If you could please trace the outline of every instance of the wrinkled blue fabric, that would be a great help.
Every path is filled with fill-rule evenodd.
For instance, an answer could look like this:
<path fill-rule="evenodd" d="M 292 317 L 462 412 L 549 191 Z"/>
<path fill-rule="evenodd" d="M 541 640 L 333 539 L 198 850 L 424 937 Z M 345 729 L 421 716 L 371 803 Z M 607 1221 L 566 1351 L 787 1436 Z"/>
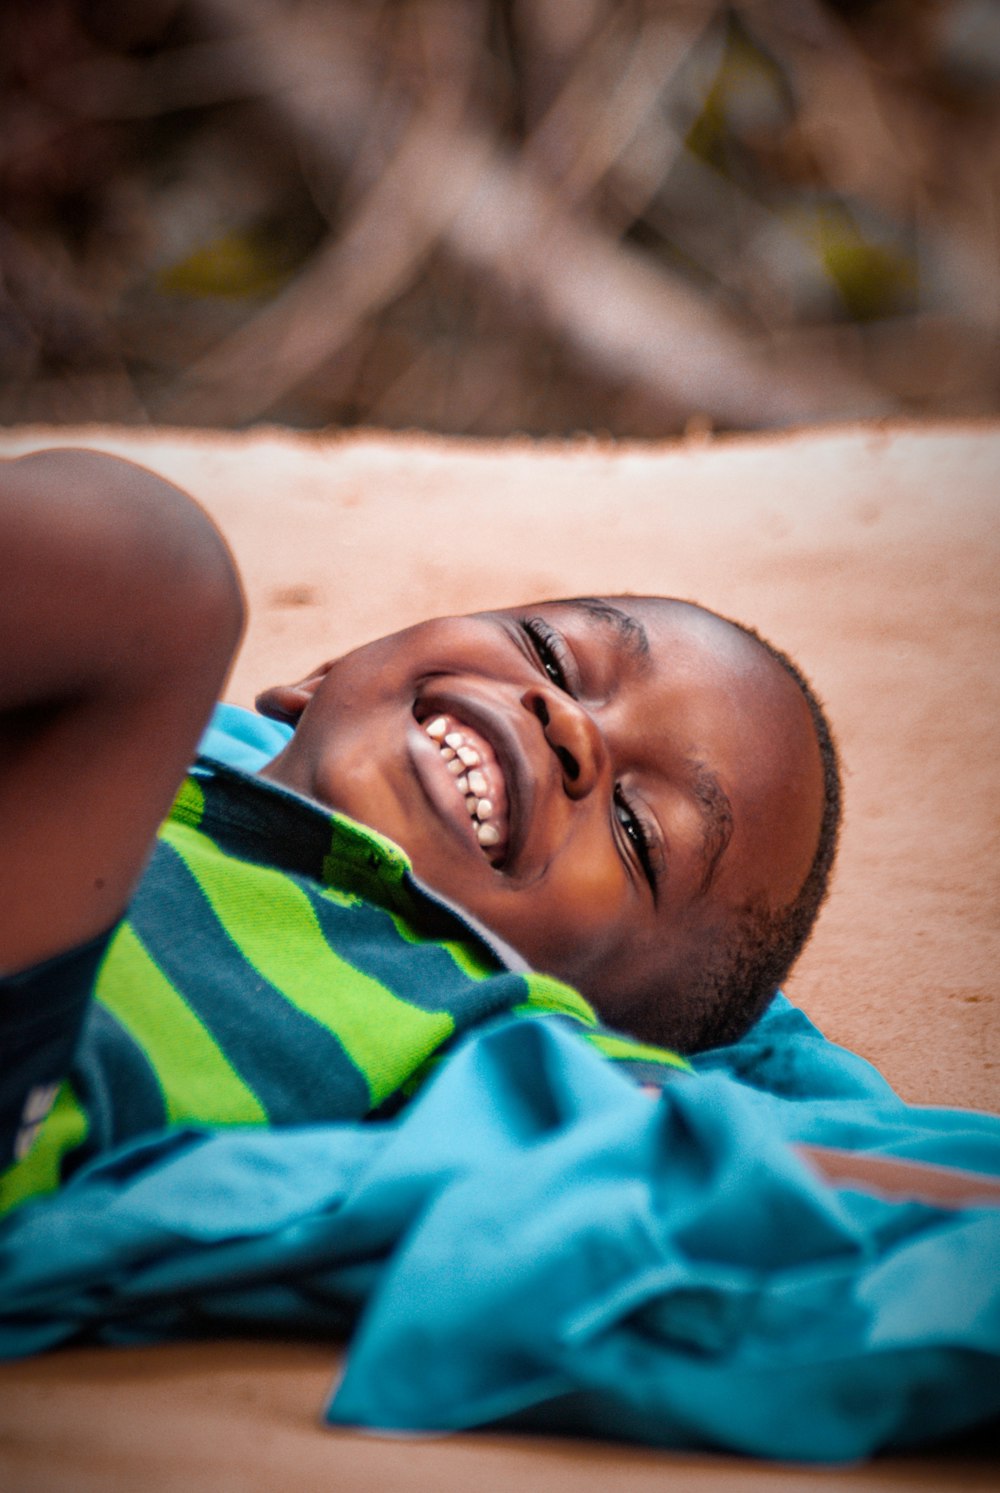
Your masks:
<path fill-rule="evenodd" d="M 60 1194 L 15 1212 L 0 1230 L 0 1355 L 15 1356 L 81 1337 L 122 1343 L 239 1326 L 353 1335 L 345 1374 L 327 1409 L 332 1423 L 434 1431 L 491 1424 L 616 1437 L 676 1448 L 720 1448 L 779 1458 L 831 1461 L 916 1444 L 1000 1413 L 1000 1210 L 893 1203 L 822 1183 L 786 1144 L 790 1138 L 854 1145 L 1000 1172 L 1000 1121 L 987 1115 L 909 1109 L 860 1061 L 831 1047 L 784 1001 L 743 1045 L 702 1058 L 702 1076 L 678 1080 L 652 1101 L 553 1019 L 506 1023 L 471 1037 L 395 1121 L 289 1130 L 172 1131 L 131 1145 L 83 1170 Z"/>

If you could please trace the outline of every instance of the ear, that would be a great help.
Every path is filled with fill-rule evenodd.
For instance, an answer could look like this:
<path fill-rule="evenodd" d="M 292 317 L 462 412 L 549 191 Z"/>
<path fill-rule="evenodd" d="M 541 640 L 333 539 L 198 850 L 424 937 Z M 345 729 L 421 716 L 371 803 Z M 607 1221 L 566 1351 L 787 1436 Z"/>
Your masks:
<path fill-rule="evenodd" d="M 256 696 L 255 705 L 258 712 L 267 717 L 295 726 L 332 666 L 332 661 L 328 661 L 298 683 L 272 686 Z"/>

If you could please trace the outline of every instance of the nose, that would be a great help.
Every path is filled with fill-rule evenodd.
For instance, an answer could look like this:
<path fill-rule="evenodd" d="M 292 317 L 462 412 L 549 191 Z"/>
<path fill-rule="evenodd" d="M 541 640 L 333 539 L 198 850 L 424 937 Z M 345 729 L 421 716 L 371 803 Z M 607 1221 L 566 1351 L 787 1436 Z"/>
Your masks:
<path fill-rule="evenodd" d="M 558 688 L 551 691 L 538 687 L 523 698 L 523 703 L 538 719 L 548 745 L 559 760 L 565 791 L 570 798 L 581 799 L 589 795 L 597 784 L 607 758 L 607 751 L 600 727 L 590 712 Z"/>

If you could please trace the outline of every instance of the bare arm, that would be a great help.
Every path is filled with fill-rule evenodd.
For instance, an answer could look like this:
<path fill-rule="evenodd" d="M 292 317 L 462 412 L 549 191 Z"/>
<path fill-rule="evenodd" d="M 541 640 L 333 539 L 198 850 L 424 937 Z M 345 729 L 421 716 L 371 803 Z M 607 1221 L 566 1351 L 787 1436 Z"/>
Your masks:
<path fill-rule="evenodd" d="M 212 523 L 191 499 L 160 477 L 122 460 L 84 451 L 56 450 L 0 464 L 0 971 L 8 974 L 88 940 L 120 916 L 142 869 L 157 826 L 167 812 L 238 643 L 242 625 L 242 597 L 230 555 Z"/>

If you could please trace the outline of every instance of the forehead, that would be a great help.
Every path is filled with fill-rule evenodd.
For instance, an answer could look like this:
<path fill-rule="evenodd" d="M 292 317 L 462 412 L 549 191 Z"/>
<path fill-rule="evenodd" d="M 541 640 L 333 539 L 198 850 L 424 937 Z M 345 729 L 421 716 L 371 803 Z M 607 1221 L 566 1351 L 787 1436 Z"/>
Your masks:
<path fill-rule="evenodd" d="M 735 831 L 726 860 L 737 885 L 750 889 L 764 872 L 759 890 L 773 906 L 796 894 L 815 852 L 822 809 L 822 770 L 819 747 L 810 709 L 796 680 L 754 635 L 695 604 L 660 598 L 610 597 L 552 603 L 549 615 L 564 622 L 568 636 L 601 654 L 621 696 L 616 718 L 627 732 L 627 756 L 643 765 L 682 765 L 683 778 L 704 804 L 706 784 L 733 812 Z"/>
<path fill-rule="evenodd" d="M 722 617 L 694 603 L 668 598 L 628 596 L 561 598 L 534 605 L 537 610 L 549 613 L 610 651 L 623 670 L 647 680 L 650 685 L 688 675 L 711 678 L 727 676 L 731 685 L 740 675 L 753 679 L 756 688 L 764 693 L 768 681 L 780 690 L 790 679 L 757 639 Z"/>
<path fill-rule="evenodd" d="M 557 601 L 547 604 L 560 610 L 564 615 L 573 617 L 603 634 L 607 643 L 622 653 L 623 660 L 644 667 L 653 660 L 649 631 L 637 608 L 639 598 L 581 597 Z"/>
<path fill-rule="evenodd" d="M 765 778 L 784 782 L 795 770 L 798 757 L 818 758 L 818 746 L 810 711 L 798 682 L 756 636 L 715 613 L 691 602 L 655 597 L 577 598 L 556 604 L 561 614 L 578 618 L 577 626 L 608 649 L 617 667 L 646 697 L 651 709 L 685 699 L 691 711 L 692 730 L 702 727 L 714 737 L 735 737 L 739 745 L 758 748 L 758 766 Z"/>

